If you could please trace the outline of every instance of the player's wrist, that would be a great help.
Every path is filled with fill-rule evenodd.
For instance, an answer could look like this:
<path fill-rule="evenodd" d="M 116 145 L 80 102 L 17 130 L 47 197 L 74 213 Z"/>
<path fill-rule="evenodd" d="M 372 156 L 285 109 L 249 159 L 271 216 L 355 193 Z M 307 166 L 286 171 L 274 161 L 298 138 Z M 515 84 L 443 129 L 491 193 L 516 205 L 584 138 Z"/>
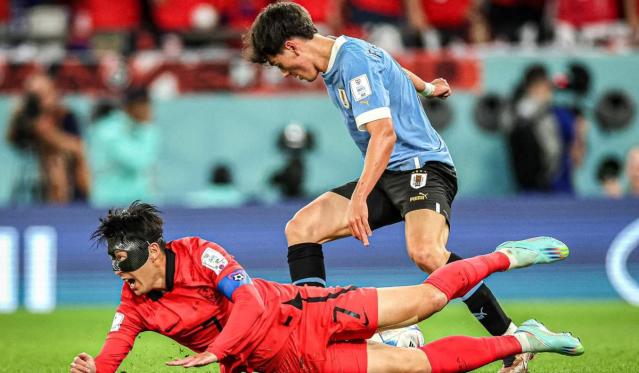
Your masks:
<path fill-rule="evenodd" d="M 225 356 L 222 351 L 215 347 L 211 346 L 212 347 L 207 348 L 206 352 L 210 353 L 211 354 L 215 357 L 217 362 L 218 362 L 225 357 Z"/>
<path fill-rule="evenodd" d="M 434 97 L 433 96 L 436 88 L 435 85 L 428 82 L 425 82 L 425 86 L 423 90 L 417 92 L 420 94 L 420 95 L 426 98 Z"/>

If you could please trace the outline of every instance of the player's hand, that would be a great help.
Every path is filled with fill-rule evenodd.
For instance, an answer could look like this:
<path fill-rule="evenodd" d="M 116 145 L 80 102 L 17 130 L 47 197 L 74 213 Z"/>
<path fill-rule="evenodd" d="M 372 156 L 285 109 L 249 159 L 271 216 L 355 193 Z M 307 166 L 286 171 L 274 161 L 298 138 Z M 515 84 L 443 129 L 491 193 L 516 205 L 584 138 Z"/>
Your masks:
<path fill-rule="evenodd" d="M 361 241 L 365 246 L 369 245 L 368 237 L 372 235 L 372 232 L 368 220 L 368 210 L 366 200 L 355 199 L 351 199 L 348 206 L 346 215 L 349 228 L 353 237 Z"/>
<path fill-rule="evenodd" d="M 83 352 L 75 357 L 70 366 L 70 373 L 96 373 L 96 367 L 95 362 L 93 357 L 88 354 Z"/>
<path fill-rule="evenodd" d="M 166 365 L 171 366 L 182 366 L 185 368 L 205 366 L 206 365 L 217 362 L 217 357 L 212 353 L 206 351 L 204 352 L 181 359 L 177 359 L 166 363 Z"/>
<path fill-rule="evenodd" d="M 429 83 L 433 84 L 435 86 L 435 90 L 433 93 L 432 97 L 436 97 L 441 99 L 445 99 L 451 95 L 452 91 L 448 83 L 445 79 L 441 78 L 438 78 Z"/>

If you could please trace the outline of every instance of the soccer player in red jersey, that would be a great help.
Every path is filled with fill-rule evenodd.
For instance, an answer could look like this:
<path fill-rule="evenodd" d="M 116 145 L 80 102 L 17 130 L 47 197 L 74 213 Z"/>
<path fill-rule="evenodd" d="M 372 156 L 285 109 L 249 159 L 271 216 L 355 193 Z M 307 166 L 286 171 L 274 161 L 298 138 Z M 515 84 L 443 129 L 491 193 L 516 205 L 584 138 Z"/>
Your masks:
<path fill-rule="evenodd" d="M 262 372 L 436 372 L 454 372 L 471 370 L 506 356 L 527 351 L 538 352 L 549 351 L 569 355 L 578 355 L 584 352 L 579 340 L 566 333 L 553 333 L 534 320 L 526 321 L 514 335 L 482 338 L 447 337 L 418 348 L 401 348 L 367 341 L 377 330 L 416 323 L 442 309 L 449 301 L 462 295 L 491 273 L 541 263 L 548 263 L 565 258 L 569 249 L 559 241 L 544 237 L 501 244 L 494 253 L 454 262 L 438 269 L 421 285 L 390 288 L 357 288 L 353 286 L 328 288 L 289 285 L 251 278 L 241 266 L 219 245 L 197 237 L 189 237 L 167 242 L 163 241 L 163 221 L 157 209 L 149 204 L 135 202 L 127 208 L 110 210 L 92 237 L 100 242 L 106 242 L 114 272 L 124 281 L 121 300 L 102 350 L 96 358 L 84 353 L 76 356 L 71 364 L 71 373 L 114 372 L 132 348 L 137 335 L 144 331 L 156 331 L 193 350 L 198 354 L 166 363 L 172 366 L 194 367 L 219 362 L 223 372 L 257 371 Z"/>

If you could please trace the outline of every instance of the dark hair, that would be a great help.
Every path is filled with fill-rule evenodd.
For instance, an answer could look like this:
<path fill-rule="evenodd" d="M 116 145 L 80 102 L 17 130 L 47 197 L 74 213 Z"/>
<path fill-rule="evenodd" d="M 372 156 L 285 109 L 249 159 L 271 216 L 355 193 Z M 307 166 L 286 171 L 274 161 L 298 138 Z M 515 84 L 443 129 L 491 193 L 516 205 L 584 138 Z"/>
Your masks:
<path fill-rule="evenodd" d="M 523 97 L 527 90 L 533 85 L 537 83 L 542 81 L 546 81 L 550 79 L 547 68 L 543 64 L 539 63 L 535 63 L 528 66 L 525 70 L 522 77 L 513 94 L 513 101 L 516 102 Z"/>
<path fill-rule="evenodd" d="M 126 89 L 123 93 L 123 104 L 128 105 L 133 104 L 141 102 L 149 102 L 149 93 L 147 87 L 137 86 L 133 86 Z"/>
<path fill-rule="evenodd" d="M 213 184 L 224 184 L 224 185 L 232 183 L 232 176 L 230 168 L 225 165 L 221 164 L 215 166 L 212 170 L 210 178 L 210 183 Z"/>
<path fill-rule="evenodd" d="M 155 206 L 135 200 L 129 207 L 124 209 L 118 208 L 109 210 L 106 217 L 101 217 L 99 227 L 91 234 L 91 239 L 97 241 L 97 244 L 102 244 L 106 242 L 109 246 L 116 242 L 135 239 L 150 242 L 148 243 L 157 242 L 163 249 L 163 220 L 160 215 L 160 211 Z"/>
<path fill-rule="evenodd" d="M 117 104 L 114 100 L 107 98 L 102 98 L 97 101 L 92 109 L 91 116 L 91 122 L 94 123 L 106 117 L 112 113 L 112 112 L 118 108 Z"/>
<path fill-rule="evenodd" d="M 280 2 L 271 4 L 261 11 L 253 23 L 248 33 L 244 36 L 245 50 L 244 54 L 247 59 L 253 62 L 262 64 L 268 62 L 268 57 L 276 55 L 281 52 L 285 42 L 294 37 L 300 37 L 306 39 L 311 39 L 318 31 L 306 9 L 297 4 L 289 2 Z"/>
<path fill-rule="evenodd" d="M 600 163 L 597 172 L 597 180 L 602 183 L 610 179 L 615 179 L 620 177 L 621 171 L 621 164 L 617 158 L 613 156 L 608 156 Z"/>

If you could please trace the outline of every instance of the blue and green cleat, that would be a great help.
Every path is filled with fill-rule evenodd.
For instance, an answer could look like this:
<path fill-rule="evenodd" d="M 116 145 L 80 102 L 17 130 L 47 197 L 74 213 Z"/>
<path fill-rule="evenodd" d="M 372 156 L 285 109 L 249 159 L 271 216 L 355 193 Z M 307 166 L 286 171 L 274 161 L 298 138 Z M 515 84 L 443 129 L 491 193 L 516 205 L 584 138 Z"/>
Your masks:
<path fill-rule="evenodd" d="M 509 257 L 510 261 L 510 265 L 509 269 L 526 267 L 535 264 L 546 264 L 565 259 L 569 256 L 569 248 L 562 242 L 551 237 L 536 237 L 518 241 L 508 241 L 501 244 L 495 250 L 503 253 Z"/>
<path fill-rule="evenodd" d="M 526 341 L 522 343 L 522 347 L 530 352 L 552 352 L 570 356 L 576 356 L 584 354 L 584 348 L 579 339 L 575 337 L 570 333 L 555 333 L 549 330 L 541 323 L 533 319 L 523 322 L 515 332 L 515 336 L 521 341 L 522 334 Z M 527 342 L 529 346 L 524 346 Z"/>

